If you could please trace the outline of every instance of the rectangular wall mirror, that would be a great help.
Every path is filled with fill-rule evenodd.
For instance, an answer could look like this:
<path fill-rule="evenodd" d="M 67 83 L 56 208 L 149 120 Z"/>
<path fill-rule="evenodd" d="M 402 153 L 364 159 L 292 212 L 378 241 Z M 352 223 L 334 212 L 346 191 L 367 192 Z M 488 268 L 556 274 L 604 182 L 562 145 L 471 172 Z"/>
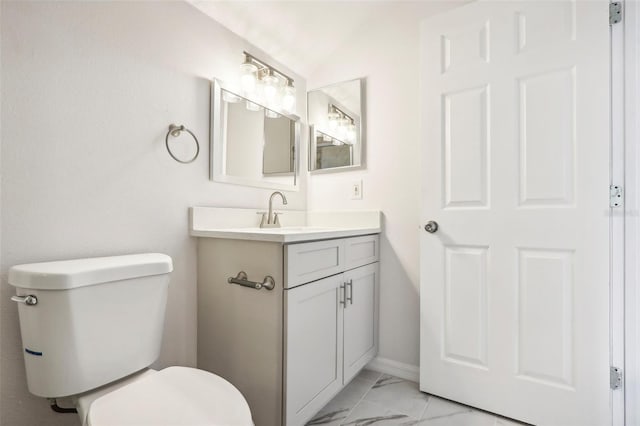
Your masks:
<path fill-rule="evenodd" d="M 312 173 L 333 172 L 355 169 L 364 167 L 365 145 L 365 80 L 361 78 L 324 87 L 308 92 L 308 119 L 310 127 L 309 152 L 309 169 Z"/>
<path fill-rule="evenodd" d="M 210 177 L 213 181 L 265 188 L 287 190 L 297 190 L 297 161 L 300 125 L 298 117 L 267 109 L 254 100 L 240 96 L 219 80 L 214 79 L 212 86 L 212 120 L 210 158 L 211 170 Z"/>

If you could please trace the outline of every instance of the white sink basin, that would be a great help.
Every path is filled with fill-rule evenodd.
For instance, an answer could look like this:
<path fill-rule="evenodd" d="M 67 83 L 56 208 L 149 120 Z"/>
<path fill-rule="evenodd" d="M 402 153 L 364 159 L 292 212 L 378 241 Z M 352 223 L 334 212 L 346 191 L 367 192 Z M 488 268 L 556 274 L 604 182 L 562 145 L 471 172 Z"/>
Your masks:
<path fill-rule="evenodd" d="M 280 219 L 286 223 L 280 228 L 261 228 L 257 226 L 245 226 L 245 224 L 257 224 L 261 211 L 250 209 L 236 209 L 201 207 L 193 207 L 190 211 L 190 235 L 199 237 L 267 241 L 285 243 L 300 242 L 380 233 L 380 211 L 374 211 L 335 213 L 317 213 L 297 211 L 285 211 L 285 217 Z M 305 223 L 315 223 L 315 225 L 301 225 Z M 291 223 L 290 227 L 285 224 Z"/>
<path fill-rule="evenodd" d="M 339 228 L 322 227 L 306 226 L 285 226 L 277 228 L 261 228 L 257 227 L 245 228 L 237 228 L 233 231 L 244 232 L 253 232 L 276 233 L 299 233 L 318 232 L 325 231 L 338 230 Z"/>

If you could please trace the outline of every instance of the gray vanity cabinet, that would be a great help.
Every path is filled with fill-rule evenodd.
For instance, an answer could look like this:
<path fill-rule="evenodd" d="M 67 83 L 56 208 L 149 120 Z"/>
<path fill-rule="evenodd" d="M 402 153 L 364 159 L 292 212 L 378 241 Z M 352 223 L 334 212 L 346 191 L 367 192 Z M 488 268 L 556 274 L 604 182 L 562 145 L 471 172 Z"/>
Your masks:
<path fill-rule="evenodd" d="M 198 367 L 215 373 L 227 379 L 241 391 L 249 403 L 255 424 L 259 426 L 302 426 L 352 379 L 377 354 L 378 281 L 379 238 L 378 234 L 290 244 L 199 237 L 198 250 Z M 273 290 L 257 290 L 227 283 L 227 279 L 243 270 L 251 281 L 261 281 L 267 275 L 271 275 L 277 284 Z"/>

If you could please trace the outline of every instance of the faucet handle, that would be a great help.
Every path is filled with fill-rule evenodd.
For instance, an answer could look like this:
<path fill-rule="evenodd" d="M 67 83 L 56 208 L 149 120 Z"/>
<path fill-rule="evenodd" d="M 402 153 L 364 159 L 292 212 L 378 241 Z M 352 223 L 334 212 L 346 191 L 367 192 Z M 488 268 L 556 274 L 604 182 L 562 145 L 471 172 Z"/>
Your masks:
<path fill-rule="evenodd" d="M 263 215 L 261 217 L 260 228 L 264 228 L 267 223 L 267 212 L 260 211 L 258 212 L 255 213 Z"/>
<path fill-rule="evenodd" d="M 280 215 L 284 213 L 274 212 L 274 221 L 273 219 L 274 225 L 280 226 L 279 215 Z"/>

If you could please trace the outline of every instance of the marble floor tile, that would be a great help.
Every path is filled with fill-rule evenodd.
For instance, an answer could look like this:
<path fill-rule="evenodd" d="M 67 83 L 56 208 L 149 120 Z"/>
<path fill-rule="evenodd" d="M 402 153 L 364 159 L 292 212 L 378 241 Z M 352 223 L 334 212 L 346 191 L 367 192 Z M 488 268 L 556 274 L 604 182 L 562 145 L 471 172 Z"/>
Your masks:
<path fill-rule="evenodd" d="M 414 424 L 417 420 L 390 408 L 365 400 L 363 400 L 356 406 L 342 425 L 347 426 L 387 426 L 410 425 Z"/>
<path fill-rule="evenodd" d="M 420 392 L 417 383 L 382 374 L 369 370 L 363 370 L 310 421 L 306 426 L 524 426 L 524 424 L 474 409 L 470 407 Z"/>
<path fill-rule="evenodd" d="M 324 407 L 320 411 L 307 425 L 315 425 L 336 426 L 347 417 L 349 413 L 360 401 L 363 397 L 371 388 L 376 381 L 372 378 L 381 375 L 367 370 L 357 376 Z"/>
<path fill-rule="evenodd" d="M 419 420 L 427 405 L 428 398 L 427 394 L 420 392 L 417 383 L 386 375 L 382 375 L 365 396 L 365 400 L 391 409 L 407 415 L 407 416 Z"/>
<path fill-rule="evenodd" d="M 351 408 L 345 408 L 333 407 L 331 401 L 327 406 L 322 409 L 314 418 L 305 425 L 310 426 L 320 425 L 324 426 L 339 426 L 343 424 L 351 410 Z"/>
<path fill-rule="evenodd" d="M 432 419 L 470 412 L 474 409 L 467 406 L 462 405 L 440 398 L 434 396 L 430 396 L 426 408 L 421 417 L 423 419 Z"/>
<path fill-rule="evenodd" d="M 496 421 L 496 426 L 525 426 L 529 424 L 523 423 L 517 422 L 517 421 L 505 418 L 499 417 L 498 417 Z"/>
<path fill-rule="evenodd" d="M 424 419 L 421 420 L 424 422 L 419 425 L 430 426 L 495 426 L 496 424 L 497 418 L 486 413 L 474 410 L 468 410 L 470 411 L 453 413 L 439 417 Z"/>
<path fill-rule="evenodd" d="M 356 377 L 356 378 L 370 382 L 373 384 L 374 383 L 382 376 L 382 373 L 367 369 L 363 369 Z"/>

